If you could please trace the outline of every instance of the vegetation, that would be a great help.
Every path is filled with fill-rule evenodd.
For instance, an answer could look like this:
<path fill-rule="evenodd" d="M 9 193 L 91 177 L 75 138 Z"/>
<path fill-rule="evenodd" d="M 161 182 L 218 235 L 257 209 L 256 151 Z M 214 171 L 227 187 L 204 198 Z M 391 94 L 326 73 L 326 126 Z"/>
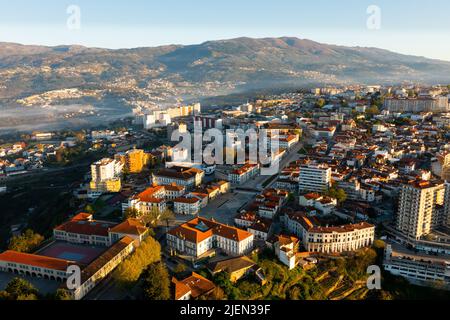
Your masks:
<path fill-rule="evenodd" d="M 113 275 L 116 281 L 124 288 L 129 288 L 133 286 L 138 280 L 141 275 L 147 267 L 153 263 L 159 262 L 161 258 L 161 248 L 159 242 L 150 236 L 146 239 L 145 239 L 132 255 L 131 255 L 114 271 Z"/>
<path fill-rule="evenodd" d="M 157 262 L 152 264 L 147 268 L 143 274 L 143 283 L 142 287 L 143 291 L 143 298 L 146 300 L 170 300 L 170 283 L 169 276 L 166 266 L 161 262 Z"/>
<path fill-rule="evenodd" d="M 55 300 L 73 300 L 71 293 L 64 289 L 58 289 L 55 294 L 54 297 Z"/>
<path fill-rule="evenodd" d="M 7 286 L 5 290 L 0 292 L 0 300 L 38 300 L 39 295 L 38 291 L 32 284 L 25 280 L 21 278 L 14 278 Z"/>
<path fill-rule="evenodd" d="M 13 236 L 7 249 L 20 252 L 29 253 L 33 252 L 44 240 L 44 237 L 30 229 L 29 229 L 19 236 Z"/>
<path fill-rule="evenodd" d="M 347 200 L 347 196 L 346 192 L 342 189 L 337 189 L 339 188 L 331 187 L 326 194 L 329 197 L 337 199 L 338 203 L 342 203 L 346 201 Z"/>

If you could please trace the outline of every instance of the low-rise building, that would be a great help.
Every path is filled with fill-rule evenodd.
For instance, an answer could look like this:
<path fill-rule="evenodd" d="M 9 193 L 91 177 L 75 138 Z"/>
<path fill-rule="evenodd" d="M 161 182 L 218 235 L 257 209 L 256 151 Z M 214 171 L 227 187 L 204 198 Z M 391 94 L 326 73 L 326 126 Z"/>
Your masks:
<path fill-rule="evenodd" d="M 234 256 L 245 255 L 253 249 L 253 245 L 254 235 L 249 232 L 213 221 L 198 217 L 175 228 L 169 231 L 167 235 L 167 239 L 168 247 L 172 250 L 179 253 L 197 258 L 212 250 L 219 249 L 228 254 Z"/>
<path fill-rule="evenodd" d="M 201 205 L 201 201 L 199 198 L 195 197 L 180 197 L 173 200 L 174 206 L 174 211 L 176 214 L 185 215 L 198 215 L 200 211 Z"/>

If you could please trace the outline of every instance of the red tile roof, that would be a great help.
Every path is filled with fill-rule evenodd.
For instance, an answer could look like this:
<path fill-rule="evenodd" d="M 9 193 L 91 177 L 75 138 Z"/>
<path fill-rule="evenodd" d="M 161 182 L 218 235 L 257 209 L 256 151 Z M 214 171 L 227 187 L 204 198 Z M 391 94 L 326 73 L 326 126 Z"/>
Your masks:
<path fill-rule="evenodd" d="M 62 271 L 66 271 L 70 265 L 75 265 L 76 262 L 54 258 L 50 257 L 35 255 L 34 254 L 22 253 L 14 251 L 6 251 L 0 254 L 0 261 L 4 261 L 12 263 L 22 264 L 31 266 L 44 268 Z"/>
<path fill-rule="evenodd" d="M 252 234 L 244 230 L 229 226 L 209 220 L 199 217 L 198 217 L 175 228 L 169 231 L 169 234 L 181 238 L 185 238 L 187 241 L 197 243 L 201 242 L 206 239 L 212 237 L 213 235 L 217 235 L 236 241 L 241 241 L 246 239 L 252 236 Z"/>

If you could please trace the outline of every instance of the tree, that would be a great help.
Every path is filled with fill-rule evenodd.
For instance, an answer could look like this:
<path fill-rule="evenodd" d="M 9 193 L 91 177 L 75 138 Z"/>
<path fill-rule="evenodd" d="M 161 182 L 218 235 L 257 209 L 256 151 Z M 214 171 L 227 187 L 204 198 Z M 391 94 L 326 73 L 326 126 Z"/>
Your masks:
<path fill-rule="evenodd" d="M 329 197 L 337 199 L 338 203 L 342 203 L 346 201 L 347 200 L 347 196 L 346 192 L 342 189 L 338 189 L 334 187 L 331 187 L 326 194 Z"/>
<path fill-rule="evenodd" d="M 142 288 L 143 290 L 143 298 L 146 300 L 170 300 L 170 283 L 169 276 L 166 266 L 161 262 L 157 262 L 152 264 L 147 268 L 143 274 L 143 279 L 144 279 Z"/>
<path fill-rule="evenodd" d="M 206 300 L 217 301 L 226 300 L 226 296 L 224 292 L 220 287 L 216 286 L 211 293 L 207 294 L 208 295 L 203 295 L 199 297 L 199 300 Z"/>
<path fill-rule="evenodd" d="M 184 264 L 180 263 L 178 264 L 177 265 L 174 270 L 174 272 L 178 274 L 183 273 L 186 271 L 186 266 Z"/>
<path fill-rule="evenodd" d="M 127 288 L 133 285 L 139 278 L 145 269 L 151 264 L 160 261 L 161 257 L 161 248 L 159 242 L 153 238 L 149 236 L 141 244 L 132 255 L 131 255 L 122 263 L 118 267 L 115 271 L 113 275 L 115 279 L 122 287 Z"/>
<path fill-rule="evenodd" d="M 372 116 L 380 114 L 380 111 L 377 105 L 373 105 L 365 110 L 367 114 Z"/>
<path fill-rule="evenodd" d="M 315 106 L 319 108 L 323 108 L 326 104 L 326 103 L 325 99 L 321 98 L 317 100 L 315 104 Z"/>
<path fill-rule="evenodd" d="M 14 236 L 11 240 L 9 244 L 8 249 L 10 250 L 27 253 L 34 251 L 36 247 L 37 247 L 44 241 L 44 237 L 30 229 L 29 229 L 19 236 Z"/>
<path fill-rule="evenodd" d="M 124 213 L 124 218 L 127 219 L 134 219 L 139 217 L 140 215 L 139 211 L 137 209 L 130 207 L 126 209 Z"/>
<path fill-rule="evenodd" d="M 73 300 L 73 298 L 72 294 L 68 291 L 64 289 L 58 289 L 55 294 L 55 300 Z"/>
<path fill-rule="evenodd" d="M 6 293 L 9 300 L 37 300 L 38 295 L 38 291 L 32 284 L 25 280 L 21 278 L 15 278 L 9 282 L 5 290 Z"/>

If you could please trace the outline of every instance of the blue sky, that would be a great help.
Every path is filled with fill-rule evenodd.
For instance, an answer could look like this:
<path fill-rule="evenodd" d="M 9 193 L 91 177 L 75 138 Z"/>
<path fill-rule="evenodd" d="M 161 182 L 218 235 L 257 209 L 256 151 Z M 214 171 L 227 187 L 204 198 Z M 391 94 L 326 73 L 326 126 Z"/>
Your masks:
<path fill-rule="evenodd" d="M 124 0 L 0 0 L 0 41 L 47 45 L 76 44 L 99 47 L 122 48 L 171 44 L 192 44 L 206 41 L 244 36 L 255 37 L 295 36 L 326 43 L 356 46 L 380 47 L 403 53 L 425 56 L 450 61 L 450 1 L 444 0 L 291 0 Z M 366 11 L 369 5 L 377 5 L 381 10 L 381 30 L 369 30 L 365 24 L 369 16 Z M 69 30 L 66 23 L 69 16 L 66 11 L 69 5 L 78 5 L 81 11 L 81 30 Z"/>

